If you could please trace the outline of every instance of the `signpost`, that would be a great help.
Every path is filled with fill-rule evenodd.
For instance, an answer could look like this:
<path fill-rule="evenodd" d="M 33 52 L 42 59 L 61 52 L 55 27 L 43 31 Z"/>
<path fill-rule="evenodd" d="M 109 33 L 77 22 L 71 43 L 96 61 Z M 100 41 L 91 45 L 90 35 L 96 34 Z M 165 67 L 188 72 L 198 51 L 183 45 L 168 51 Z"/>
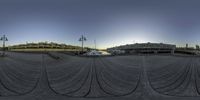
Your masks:
<path fill-rule="evenodd" d="M 7 38 L 4 34 L 3 37 L 0 38 L 0 41 L 3 41 L 3 54 L 1 55 L 5 56 L 5 42 L 9 40 Z"/>

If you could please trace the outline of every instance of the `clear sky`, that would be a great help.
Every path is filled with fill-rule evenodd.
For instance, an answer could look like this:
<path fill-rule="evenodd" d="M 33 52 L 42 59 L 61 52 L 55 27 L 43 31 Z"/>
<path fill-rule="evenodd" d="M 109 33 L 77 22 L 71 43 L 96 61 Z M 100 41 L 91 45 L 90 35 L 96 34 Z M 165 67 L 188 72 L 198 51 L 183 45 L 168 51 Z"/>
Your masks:
<path fill-rule="evenodd" d="M 118 45 L 135 43 L 148 42 L 157 42 L 170 43 L 180 45 L 185 45 L 187 42 L 191 45 L 200 44 L 200 0 L 0 0 L 0 35 L 6 34 L 9 40 L 8 44 L 10 45 L 29 42 L 50 41 L 69 44 L 74 45 L 80 45 L 80 42 L 78 42 L 79 37 L 83 34 L 87 37 L 86 46 L 93 47 L 95 38 L 97 43 L 97 48 L 105 48 L 114 46 Z"/>

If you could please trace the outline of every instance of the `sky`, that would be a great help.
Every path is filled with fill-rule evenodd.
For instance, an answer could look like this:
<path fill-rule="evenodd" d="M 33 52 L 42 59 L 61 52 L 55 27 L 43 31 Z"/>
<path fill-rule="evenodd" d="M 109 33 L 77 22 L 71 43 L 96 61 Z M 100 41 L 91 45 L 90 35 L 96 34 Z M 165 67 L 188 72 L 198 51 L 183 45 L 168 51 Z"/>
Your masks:
<path fill-rule="evenodd" d="M 0 0 L 0 37 L 4 34 L 8 37 L 9 40 L 6 45 L 22 44 L 20 43 L 46 41 L 51 42 L 64 43 L 78 46 L 82 44 L 78 41 L 82 34 L 88 39 L 84 44 L 89 47 L 94 47 L 94 40 L 96 40 L 97 48 L 104 49 L 110 47 L 127 44 L 151 42 L 162 43 L 176 44 L 178 46 L 184 46 L 187 42 L 191 47 L 198 43 L 200 46 L 200 0 Z"/>

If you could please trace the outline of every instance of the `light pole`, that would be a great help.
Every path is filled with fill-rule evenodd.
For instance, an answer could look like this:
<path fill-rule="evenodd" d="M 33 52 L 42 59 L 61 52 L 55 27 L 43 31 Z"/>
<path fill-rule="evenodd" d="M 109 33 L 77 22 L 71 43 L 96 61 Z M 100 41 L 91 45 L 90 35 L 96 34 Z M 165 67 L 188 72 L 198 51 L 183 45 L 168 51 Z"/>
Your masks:
<path fill-rule="evenodd" d="M 94 40 L 95 48 L 96 51 L 96 40 Z"/>
<path fill-rule="evenodd" d="M 79 41 L 82 42 L 82 52 L 83 54 L 83 49 L 84 41 L 88 40 L 86 38 L 85 36 L 84 38 L 83 34 L 80 39 L 79 37 Z"/>
<path fill-rule="evenodd" d="M 3 41 L 3 57 L 5 54 L 5 42 L 9 40 L 7 38 L 4 34 L 3 37 L 0 38 L 1 41 Z"/>

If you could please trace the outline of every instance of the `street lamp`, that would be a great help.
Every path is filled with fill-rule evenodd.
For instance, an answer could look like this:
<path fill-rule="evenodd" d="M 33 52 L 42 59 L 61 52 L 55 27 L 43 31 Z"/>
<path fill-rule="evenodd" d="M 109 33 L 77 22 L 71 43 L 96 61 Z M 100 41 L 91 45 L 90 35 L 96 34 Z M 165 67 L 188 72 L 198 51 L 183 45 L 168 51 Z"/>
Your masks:
<path fill-rule="evenodd" d="M 0 41 L 3 41 L 3 57 L 5 54 L 5 42 L 9 40 L 7 38 L 4 34 L 3 37 L 0 38 Z"/>
<path fill-rule="evenodd" d="M 79 41 L 82 42 L 82 52 L 83 54 L 83 49 L 84 41 L 88 40 L 86 38 L 85 36 L 84 38 L 83 34 L 80 39 L 79 37 Z"/>

